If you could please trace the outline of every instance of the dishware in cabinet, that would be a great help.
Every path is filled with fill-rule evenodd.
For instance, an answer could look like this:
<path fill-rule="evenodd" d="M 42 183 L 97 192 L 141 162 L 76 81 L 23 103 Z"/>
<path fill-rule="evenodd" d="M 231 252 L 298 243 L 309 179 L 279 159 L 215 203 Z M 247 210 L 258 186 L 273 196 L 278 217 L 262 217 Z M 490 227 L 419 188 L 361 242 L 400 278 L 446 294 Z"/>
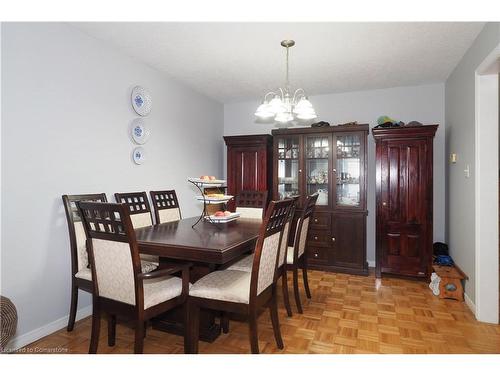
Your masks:
<path fill-rule="evenodd" d="M 301 214 L 301 204 L 309 194 L 319 193 L 317 206 L 311 222 L 306 248 L 308 266 L 313 269 L 317 269 L 366 275 L 368 271 L 366 259 L 366 169 L 367 161 L 366 148 L 368 125 L 348 125 L 323 128 L 298 128 L 273 130 L 274 159 L 273 168 L 273 199 L 277 200 L 296 195 L 300 196 L 296 216 Z M 294 233 L 293 227 L 289 245 L 293 245 Z"/>

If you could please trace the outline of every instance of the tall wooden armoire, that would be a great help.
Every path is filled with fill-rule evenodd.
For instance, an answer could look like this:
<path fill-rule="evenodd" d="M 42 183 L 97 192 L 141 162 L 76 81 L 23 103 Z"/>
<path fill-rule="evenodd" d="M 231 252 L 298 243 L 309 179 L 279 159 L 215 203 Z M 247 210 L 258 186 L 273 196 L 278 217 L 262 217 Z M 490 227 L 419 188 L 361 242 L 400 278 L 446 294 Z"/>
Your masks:
<path fill-rule="evenodd" d="M 429 278 L 431 273 L 432 259 L 433 229 L 433 139 L 438 125 L 416 126 L 392 128 L 373 128 L 372 133 L 376 142 L 376 276 L 380 277 L 382 273 L 387 273 L 406 276 Z"/>
<path fill-rule="evenodd" d="M 272 180 L 272 158 L 273 154 L 272 147 L 272 136 L 268 134 L 262 134 L 258 135 L 223 136 L 227 147 L 227 190 L 229 195 L 236 195 L 243 190 L 247 190 L 268 191 L 268 198 L 272 198 L 272 190 L 271 186 Z"/>

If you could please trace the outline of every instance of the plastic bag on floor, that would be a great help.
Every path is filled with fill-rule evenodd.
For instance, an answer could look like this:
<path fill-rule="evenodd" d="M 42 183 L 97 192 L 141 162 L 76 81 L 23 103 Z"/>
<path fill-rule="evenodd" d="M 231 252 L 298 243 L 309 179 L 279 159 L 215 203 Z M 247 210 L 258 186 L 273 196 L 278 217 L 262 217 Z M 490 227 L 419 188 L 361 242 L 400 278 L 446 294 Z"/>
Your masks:
<path fill-rule="evenodd" d="M 431 281 L 429 285 L 429 287 L 432 291 L 435 296 L 436 294 L 436 296 L 440 294 L 439 287 L 439 286 L 441 279 L 434 271 L 431 276 Z"/>

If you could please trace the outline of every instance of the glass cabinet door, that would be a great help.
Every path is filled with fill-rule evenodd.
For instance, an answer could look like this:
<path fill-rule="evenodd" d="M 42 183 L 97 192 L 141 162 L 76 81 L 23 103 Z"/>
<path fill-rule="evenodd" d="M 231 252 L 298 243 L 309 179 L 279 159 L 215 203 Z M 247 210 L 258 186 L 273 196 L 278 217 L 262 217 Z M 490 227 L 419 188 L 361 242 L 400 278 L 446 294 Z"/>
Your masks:
<path fill-rule="evenodd" d="M 314 135 L 306 138 L 306 156 L 305 160 L 306 176 L 306 193 L 308 196 L 317 192 L 319 194 L 317 202 L 317 205 L 324 206 L 329 206 L 329 174 L 330 146 L 329 135 Z"/>
<path fill-rule="evenodd" d="M 336 205 L 346 207 L 360 207 L 360 201 L 361 155 L 362 151 L 361 146 L 361 134 L 352 134 L 336 135 Z"/>
<path fill-rule="evenodd" d="M 295 196 L 300 194 L 299 189 L 299 137 L 278 138 L 278 191 L 279 199 L 284 199 L 290 197 Z"/>

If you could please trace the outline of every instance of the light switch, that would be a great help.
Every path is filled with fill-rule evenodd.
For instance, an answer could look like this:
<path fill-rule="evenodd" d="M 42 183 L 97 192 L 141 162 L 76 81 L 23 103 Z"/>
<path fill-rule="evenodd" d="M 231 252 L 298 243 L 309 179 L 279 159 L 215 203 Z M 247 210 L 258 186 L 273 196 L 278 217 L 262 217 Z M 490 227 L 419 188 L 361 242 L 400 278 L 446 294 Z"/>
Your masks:
<path fill-rule="evenodd" d="M 465 178 L 469 178 L 470 176 L 470 165 L 468 164 L 466 164 L 464 171 Z"/>
<path fill-rule="evenodd" d="M 458 159 L 458 157 L 456 153 L 451 153 L 450 156 L 450 161 L 452 164 L 456 164 Z"/>

